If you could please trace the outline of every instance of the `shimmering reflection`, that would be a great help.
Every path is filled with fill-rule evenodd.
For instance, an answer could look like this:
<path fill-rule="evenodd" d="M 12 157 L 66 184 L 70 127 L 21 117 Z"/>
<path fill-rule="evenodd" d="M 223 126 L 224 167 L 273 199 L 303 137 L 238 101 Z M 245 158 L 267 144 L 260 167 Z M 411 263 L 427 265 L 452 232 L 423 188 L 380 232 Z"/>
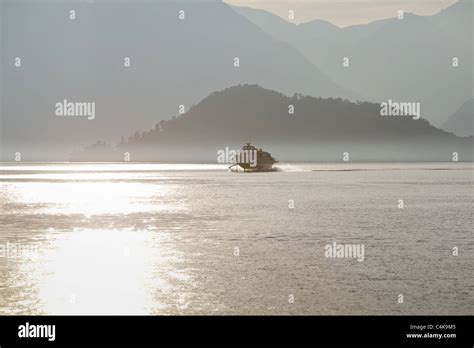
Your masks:
<path fill-rule="evenodd" d="M 2 224 L 0 228 L 0 246 L 31 247 L 36 251 L 31 257 L 0 257 L 0 314 L 130 314 L 173 313 L 187 307 L 188 303 L 186 289 L 194 281 L 190 273 L 182 266 L 183 248 L 176 248 L 176 236 L 169 232 L 174 228 L 168 224 L 176 218 L 187 214 L 188 208 L 185 201 L 181 198 L 179 184 L 168 179 L 162 181 L 158 172 L 147 172 L 147 166 L 139 166 L 143 172 L 137 173 L 134 165 L 61 165 L 25 166 L 22 171 L 16 166 L 6 166 L 0 176 L 0 201 Z M 185 291 L 176 297 L 177 289 Z"/>
<path fill-rule="evenodd" d="M 23 203 L 34 209 L 34 213 L 41 214 L 81 214 L 87 216 L 105 214 L 126 214 L 149 211 L 160 211 L 174 209 L 186 209 L 177 202 L 170 202 L 168 198 L 172 194 L 174 189 L 173 185 L 165 185 L 157 183 L 151 185 L 139 183 L 125 183 L 121 182 L 113 183 L 106 182 L 68 181 L 59 183 L 39 182 L 29 182 L 16 185 L 11 189 L 7 188 L 7 195 L 10 191 L 15 201 Z"/>
<path fill-rule="evenodd" d="M 145 231 L 85 230 L 77 230 L 56 235 L 41 247 L 41 262 L 23 265 L 27 269 L 33 283 L 38 284 L 38 293 L 41 303 L 40 312 L 59 314 L 149 314 L 152 307 L 161 305 L 153 302 L 150 290 L 155 287 L 168 291 L 170 287 L 165 280 L 153 275 L 153 270 L 162 266 L 164 259 L 158 243 L 153 243 L 150 233 Z"/>
<path fill-rule="evenodd" d="M 19 292 L 14 294 L 15 301 L 2 303 L 0 314 L 134 314 L 171 313 L 187 306 L 183 295 L 178 303 L 172 303 L 177 289 L 175 280 L 182 282 L 192 282 L 192 277 L 179 267 L 182 254 L 171 247 L 172 243 L 166 234 L 160 235 L 150 231 L 124 230 L 83 230 L 75 229 L 69 232 L 60 232 L 50 229 L 42 241 L 36 243 L 37 254 L 31 257 L 12 260 L 8 259 L 10 271 L 3 286 Z"/>

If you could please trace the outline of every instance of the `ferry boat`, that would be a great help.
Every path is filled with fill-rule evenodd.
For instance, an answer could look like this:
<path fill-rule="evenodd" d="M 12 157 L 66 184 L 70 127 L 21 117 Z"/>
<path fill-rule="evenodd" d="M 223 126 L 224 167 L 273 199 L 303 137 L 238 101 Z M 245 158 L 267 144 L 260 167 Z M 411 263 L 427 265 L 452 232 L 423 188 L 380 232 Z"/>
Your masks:
<path fill-rule="evenodd" d="M 242 149 L 237 157 L 236 163 L 229 167 L 230 170 L 233 167 L 238 166 L 244 170 L 244 172 L 262 172 L 275 170 L 273 168 L 273 164 L 279 162 L 274 159 L 270 153 L 257 148 L 250 143 L 246 143 L 242 148 Z"/>

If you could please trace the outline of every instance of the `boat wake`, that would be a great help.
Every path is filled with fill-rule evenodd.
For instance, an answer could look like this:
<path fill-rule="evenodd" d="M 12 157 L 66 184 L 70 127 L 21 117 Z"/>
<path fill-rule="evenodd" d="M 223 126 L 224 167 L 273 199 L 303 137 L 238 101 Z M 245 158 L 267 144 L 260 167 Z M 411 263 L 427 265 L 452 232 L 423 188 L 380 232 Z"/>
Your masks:
<path fill-rule="evenodd" d="M 279 164 L 274 167 L 275 171 L 282 172 L 302 172 L 311 171 L 311 170 L 297 165 L 289 164 Z"/>

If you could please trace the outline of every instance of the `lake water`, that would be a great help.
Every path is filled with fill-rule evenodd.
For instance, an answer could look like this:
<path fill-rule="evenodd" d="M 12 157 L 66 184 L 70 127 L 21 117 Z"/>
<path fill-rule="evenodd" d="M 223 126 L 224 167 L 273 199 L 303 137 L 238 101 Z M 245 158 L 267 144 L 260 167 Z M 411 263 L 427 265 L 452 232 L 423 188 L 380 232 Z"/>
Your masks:
<path fill-rule="evenodd" d="M 278 173 L 230 173 L 221 165 L 149 164 L 0 164 L 0 314 L 372 314 L 474 314 L 473 166 L 465 163 L 348 164 L 281 164 Z M 334 243 L 364 245 L 364 260 L 326 257 L 325 246 Z"/>

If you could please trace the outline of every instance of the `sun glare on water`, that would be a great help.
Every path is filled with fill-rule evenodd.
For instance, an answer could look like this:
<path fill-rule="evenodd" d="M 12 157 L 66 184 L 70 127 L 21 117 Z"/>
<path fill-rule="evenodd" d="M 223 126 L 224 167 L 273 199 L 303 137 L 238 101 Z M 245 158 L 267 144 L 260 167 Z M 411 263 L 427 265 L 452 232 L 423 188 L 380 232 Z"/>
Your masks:
<path fill-rule="evenodd" d="M 4 184 L 5 212 L 12 216 L 23 214 L 22 224 L 16 232 L 11 229 L 2 234 L 0 241 L 3 244 L 19 237 L 35 249 L 34 257 L 24 258 L 4 259 L 3 267 L 9 274 L 7 284 L 23 284 L 23 296 L 10 306 L 10 313 L 26 314 L 146 314 L 159 312 L 169 305 L 161 302 L 173 289 L 170 279 L 189 280 L 189 276 L 173 267 L 179 260 L 179 255 L 166 240 L 168 234 L 158 222 L 170 214 L 186 211 L 186 206 L 175 198 L 177 186 L 169 181 L 162 181 L 156 173 L 139 175 L 133 173 L 133 181 L 126 170 L 108 172 L 110 166 L 97 164 L 85 171 L 64 171 L 59 167 L 24 175 L 52 176 L 25 182 L 21 180 Z M 32 231 L 28 234 L 24 233 L 25 228 Z M 17 179 L 17 174 L 7 174 Z"/>
<path fill-rule="evenodd" d="M 30 274 L 40 275 L 38 295 L 44 312 L 51 314 L 147 314 L 156 303 L 153 303 L 152 294 L 148 291 L 151 286 L 157 286 L 163 289 L 167 286 L 163 279 L 153 276 L 153 269 L 160 261 L 160 250 L 151 244 L 149 233 L 132 231 L 96 230 L 82 230 L 67 234 L 60 234 L 43 253 L 44 261 L 40 269 Z"/>

